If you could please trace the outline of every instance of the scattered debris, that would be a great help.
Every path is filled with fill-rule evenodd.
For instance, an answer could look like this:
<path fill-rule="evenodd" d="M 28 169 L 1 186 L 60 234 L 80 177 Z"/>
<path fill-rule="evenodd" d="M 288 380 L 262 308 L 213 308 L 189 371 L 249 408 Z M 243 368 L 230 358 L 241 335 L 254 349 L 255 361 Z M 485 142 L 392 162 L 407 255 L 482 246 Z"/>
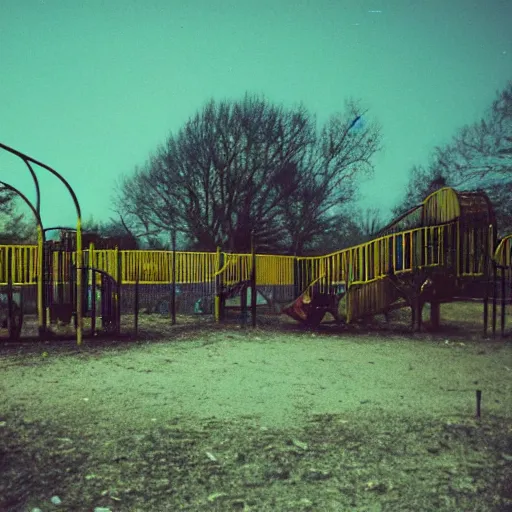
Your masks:
<path fill-rule="evenodd" d="M 300 448 L 303 450 L 307 450 L 308 448 L 308 444 L 304 442 L 302 442 L 296 439 L 292 439 L 292 444 L 299 448 Z"/>
<path fill-rule="evenodd" d="M 62 504 L 62 500 L 58 497 L 60 496 L 53 496 L 50 501 L 51 501 L 51 503 L 55 505 L 59 505 Z"/>
<path fill-rule="evenodd" d="M 218 460 L 212 453 L 207 451 L 206 454 L 209 459 L 214 462 L 217 462 Z"/>
<path fill-rule="evenodd" d="M 228 495 L 227 493 L 223 492 L 217 492 L 210 494 L 207 498 L 209 502 L 214 502 L 220 498 L 227 497 Z"/>
<path fill-rule="evenodd" d="M 311 468 L 303 474 L 302 478 L 303 480 L 314 481 L 320 481 L 330 479 L 332 476 L 331 472 L 323 470 L 313 469 L 315 468 Z"/>
<path fill-rule="evenodd" d="M 380 494 L 384 493 L 388 491 L 388 487 L 385 483 L 381 482 L 369 481 L 366 485 L 366 490 L 368 491 L 372 491 L 376 492 Z"/>

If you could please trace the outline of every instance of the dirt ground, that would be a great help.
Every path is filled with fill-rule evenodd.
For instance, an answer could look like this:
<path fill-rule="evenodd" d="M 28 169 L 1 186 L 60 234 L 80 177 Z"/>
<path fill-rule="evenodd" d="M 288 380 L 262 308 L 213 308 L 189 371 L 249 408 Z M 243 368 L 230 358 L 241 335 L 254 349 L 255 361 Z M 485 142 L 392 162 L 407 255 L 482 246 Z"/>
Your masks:
<path fill-rule="evenodd" d="M 327 328 L 312 332 L 299 329 L 277 330 L 268 326 L 256 329 L 218 328 L 213 326 L 189 330 L 169 329 L 166 339 L 130 342 L 88 342 L 79 348 L 70 343 L 28 344 L 4 344 L 0 349 L 0 511 L 173 511 L 177 510 L 314 511 L 512 511 L 512 347 L 509 342 L 467 339 L 462 336 L 397 334 L 392 332 L 341 332 Z M 482 390 L 481 417 L 476 419 L 476 390 Z"/>

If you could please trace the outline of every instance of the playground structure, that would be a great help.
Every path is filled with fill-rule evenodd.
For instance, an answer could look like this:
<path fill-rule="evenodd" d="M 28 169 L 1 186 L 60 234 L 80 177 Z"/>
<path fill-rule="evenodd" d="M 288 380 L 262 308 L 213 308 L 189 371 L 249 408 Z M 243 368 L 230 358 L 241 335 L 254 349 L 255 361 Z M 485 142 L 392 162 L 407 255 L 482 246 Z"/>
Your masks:
<path fill-rule="evenodd" d="M 57 334 L 59 324 L 74 326 L 77 342 L 81 344 L 83 335 L 120 334 L 122 314 L 133 313 L 136 332 L 139 309 L 168 314 L 173 324 L 177 313 L 214 315 L 216 322 L 223 322 L 230 310 L 236 310 L 243 325 L 251 318 L 254 326 L 260 309 L 273 314 L 282 312 L 311 327 L 318 326 L 329 312 L 337 322 L 353 323 L 358 320 L 405 307 L 411 308 L 414 328 L 421 329 L 422 309 L 426 303 L 430 303 L 431 323 L 434 328 L 439 324 L 440 303 L 458 300 L 480 299 L 483 304 L 484 333 L 487 333 L 491 305 L 492 331 L 496 331 L 498 306 L 501 306 L 500 328 L 503 336 L 505 329 L 505 306 L 512 298 L 512 235 L 497 241 L 496 222 L 491 204 L 484 192 L 458 192 L 450 188 L 443 188 L 428 196 L 422 203 L 394 221 L 368 242 L 326 255 L 305 257 L 257 254 L 254 249 L 249 255 L 217 252 L 150 251 L 119 247 L 119 241 L 106 240 L 81 232 L 81 213 L 76 196 L 67 182 L 50 167 L 0 143 L 0 147 L 24 160 L 35 180 L 38 204 L 32 205 L 23 194 L 7 184 L 5 186 L 19 194 L 32 209 L 38 224 L 38 245 L 0 245 L 0 328 L 6 328 L 8 340 L 23 337 L 23 320 L 25 311 L 37 312 L 38 334 L 41 339 Z M 77 228 L 44 228 L 41 222 L 39 189 L 33 168 L 36 164 L 61 178 L 72 195 L 77 211 Z M 61 232 L 60 242 L 46 241 L 46 232 L 57 229 Z"/>
<path fill-rule="evenodd" d="M 439 305 L 444 302 L 468 298 L 480 298 L 485 301 L 489 295 L 488 289 L 494 252 L 496 227 L 492 206 L 483 192 L 457 192 L 450 188 L 443 188 L 428 196 L 422 204 L 414 208 L 382 230 L 374 239 L 364 244 L 314 259 L 300 259 L 303 282 L 311 282 L 302 295 L 287 311 L 293 317 L 311 324 L 320 323 L 326 310 L 335 316 L 341 315 L 348 324 L 361 317 L 387 313 L 394 309 L 411 306 L 417 329 L 421 328 L 422 308 L 427 301 L 431 304 L 432 323 L 438 323 Z M 337 285 L 342 287 L 342 294 L 335 291 Z M 340 309 L 340 300 L 345 296 L 344 304 Z"/>

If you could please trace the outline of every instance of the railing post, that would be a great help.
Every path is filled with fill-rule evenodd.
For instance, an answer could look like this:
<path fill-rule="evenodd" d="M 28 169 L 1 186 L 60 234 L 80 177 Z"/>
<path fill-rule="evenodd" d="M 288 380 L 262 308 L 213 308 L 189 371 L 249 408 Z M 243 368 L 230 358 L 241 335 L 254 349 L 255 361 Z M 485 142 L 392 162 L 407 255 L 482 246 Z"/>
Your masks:
<path fill-rule="evenodd" d="M 13 247 L 7 247 L 7 304 L 8 308 L 7 325 L 8 329 L 9 339 L 14 339 L 14 335 L 15 325 L 14 318 L 13 295 L 13 253 Z"/>
<path fill-rule="evenodd" d="M 134 309 L 134 327 L 135 335 L 137 338 L 138 334 L 138 330 L 139 310 L 139 278 L 137 274 L 135 284 Z"/>
<path fill-rule="evenodd" d="M 215 279 L 215 299 L 214 308 L 215 322 L 220 324 L 221 314 L 221 296 L 220 298 L 222 284 L 222 280 L 220 272 L 222 268 L 222 255 L 220 247 L 217 247 L 217 269 Z"/>
<path fill-rule="evenodd" d="M 38 222 L 37 236 L 38 240 L 37 249 L 37 273 L 38 277 L 37 282 L 37 302 L 38 324 L 39 336 L 42 336 L 46 330 L 46 316 L 45 311 L 44 288 L 44 274 L 45 270 L 44 263 L 44 233 L 40 224 Z"/>
<path fill-rule="evenodd" d="M 77 222 L 76 245 L 76 258 L 77 280 L 76 282 L 77 288 L 76 306 L 77 310 L 77 326 L 76 330 L 77 340 L 77 345 L 81 345 L 83 338 L 83 285 L 82 281 L 83 263 L 82 240 L 81 215 L 78 215 Z"/>
<path fill-rule="evenodd" d="M 116 281 L 117 287 L 116 294 L 116 335 L 119 335 L 121 330 L 121 303 L 122 293 L 121 289 L 122 285 L 122 275 L 123 267 L 122 256 L 122 252 L 117 246 L 116 249 L 117 270 Z"/>
<path fill-rule="evenodd" d="M 250 283 L 251 289 L 251 309 L 252 327 L 255 328 L 256 326 L 257 304 L 257 296 L 256 279 L 257 277 L 255 243 L 254 237 L 254 233 L 251 233 L 251 257 L 252 263 Z"/>

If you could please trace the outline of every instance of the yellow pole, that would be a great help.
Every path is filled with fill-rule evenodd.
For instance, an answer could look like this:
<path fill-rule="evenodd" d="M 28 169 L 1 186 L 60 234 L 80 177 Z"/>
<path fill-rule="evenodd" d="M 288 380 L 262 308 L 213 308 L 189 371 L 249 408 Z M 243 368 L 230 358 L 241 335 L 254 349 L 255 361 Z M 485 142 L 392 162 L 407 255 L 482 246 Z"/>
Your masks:
<path fill-rule="evenodd" d="M 220 323 L 220 298 L 218 289 L 220 280 L 220 275 L 218 274 L 215 279 L 216 279 L 215 302 L 215 322 Z M 221 251 L 220 247 L 217 247 L 217 272 L 220 272 L 221 268 Z"/>
<path fill-rule="evenodd" d="M 43 233 L 41 225 L 38 222 L 37 231 L 38 246 L 37 253 L 37 272 L 38 276 L 37 285 L 37 305 L 38 317 L 39 333 L 41 334 L 45 328 L 44 315 L 44 294 L 43 279 L 44 273 L 43 254 L 44 248 Z"/>
<path fill-rule="evenodd" d="M 76 244 L 76 259 L 75 266 L 77 270 L 77 296 L 76 305 L 77 309 L 76 313 L 77 317 L 77 328 L 76 333 L 77 345 L 81 345 L 83 338 L 83 327 L 82 294 L 82 273 L 83 263 L 82 240 L 82 235 L 81 218 L 79 215 L 77 221 Z"/>
<path fill-rule="evenodd" d="M 91 241 L 88 248 L 88 265 L 91 269 L 97 267 L 94 256 L 95 244 Z M 93 270 L 89 270 L 88 275 L 88 279 L 86 284 L 87 294 L 87 298 L 89 295 L 89 291 L 90 289 L 92 294 L 92 288 L 93 280 L 97 281 L 96 275 Z M 95 284 L 94 289 L 96 294 L 96 281 Z M 92 306 L 92 297 L 91 299 L 91 308 Z"/>

